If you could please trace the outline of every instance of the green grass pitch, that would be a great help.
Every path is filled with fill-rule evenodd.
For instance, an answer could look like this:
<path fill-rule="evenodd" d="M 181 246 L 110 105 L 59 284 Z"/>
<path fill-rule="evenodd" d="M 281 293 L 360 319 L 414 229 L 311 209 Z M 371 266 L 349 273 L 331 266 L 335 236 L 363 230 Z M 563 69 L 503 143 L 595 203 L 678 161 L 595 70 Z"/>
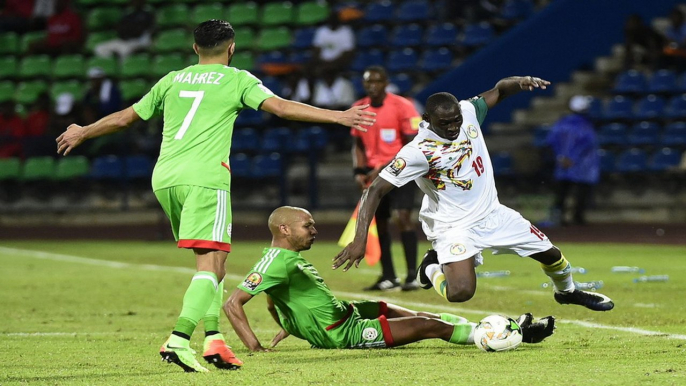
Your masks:
<path fill-rule="evenodd" d="M 479 278 L 477 295 L 465 304 L 449 304 L 432 291 L 383 294 L 384 300 L 416 310 L 456 313 L 475 321 L 491 313 L 503 313 L 514 317 L 528 310 L 538 317 L 554 314 L 559 320 L 556 333 L 540 345 L 523 345 L 511 352 L 485 353 L 472 346 L 456 346 L 436 339 L 387 350 L 314 350 L 305 342 L 289 336 L 273 353 L 249 354 L 233 333 L 225 317 L 221 327 L 239 357 L 246 363 L 241 371 L 223 372 L 212 368 L 208 374 L 184 374 L 178 367 L 161 362 L 157 351 L 172 328 L 179 311 L 181 299 L 193 272 L 194 260 L 190 252 L 176 249 L 172 242 L 44 242 L 1 242 L 0 252 L 0 385 L 28 384 L 47 385 L 199 385 L 222 384 L 259 385 L 359 385 L 384 384 L 415 385 L 686 385 L 686 246 L 591 244 L 561 244 L 561 249 L 573 265 L 588 269 L 586 275 L 574 275 L 577 281 L 604 280 L 603 292 L 615 300 L 615 310 L 604 313 L 554 303 L 551 291 L 540 286 L 547 281 L 536 262 L 514 256 L 485 254 L 485 264 L 478 271 L 511 270 L 510 277 Z M 379 267 L 366 267 L 346 272 L 330 270 L 331 259 L 340 249 L 332 242 L 318 242 L 302 255 L 312 261 L 334 292 L 342 299 L 358 299 L 382 296 L 360 292 L 362 287 L 374 281 Z M 269 243 L 235 242 L 227 264 L 226 290 L 231 291 Z M 257 296 L 246 308 L 252 327 L 266 346 L 278 329 L 267 313 L 264 296 Z M 612 274 L 610 268 L 616 265 L 640 266 L 650 275 L 669 274 L 669 282 L 633 283 L 636 274 Z M 400 246 L 394 245 L 397 271 L 404 272 Z M 201 327 L 193 338 L 194 349 L 201 351 Z"/>

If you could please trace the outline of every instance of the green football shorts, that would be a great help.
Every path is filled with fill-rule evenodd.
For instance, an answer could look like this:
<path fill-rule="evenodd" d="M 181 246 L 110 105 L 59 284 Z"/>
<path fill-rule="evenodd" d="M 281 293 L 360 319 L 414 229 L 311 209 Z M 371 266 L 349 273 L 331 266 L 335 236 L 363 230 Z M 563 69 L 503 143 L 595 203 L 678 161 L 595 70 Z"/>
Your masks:
<path fill-rule="evenodd" d="M 387 306 L 385 302 L 379 301 L 358 301 L 351 302 L 349 306 L 353 308 L 353 312 L 349 314 L 350 316 L 339 324 L 330 326 L 332 328 L 328 331 L 333 341 L 337 342 L 336 348 L 384 348 L 393 346 L 393 340 L 389 324 L 386 318 Z"/>
<path fill-rule="evenodd" d="M 228 191 L 189 185 L 181 185 L 158 190 L 154 192 L 164 211 L 170 220 L 173 233 L 179 248 L 203 248 L 230 252 L 231 241 L 232 219 L 230 196 Z"/>

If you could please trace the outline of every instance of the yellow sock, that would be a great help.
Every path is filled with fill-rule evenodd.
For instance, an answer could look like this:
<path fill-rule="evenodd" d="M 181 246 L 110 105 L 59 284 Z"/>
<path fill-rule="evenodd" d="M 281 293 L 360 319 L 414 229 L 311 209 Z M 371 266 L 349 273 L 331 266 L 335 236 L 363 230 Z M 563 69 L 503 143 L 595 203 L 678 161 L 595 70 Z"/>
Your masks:
<path fill-rule="evenodd" d="M 544 272 L 552 281 L 556 290 L 559 291 L 573 291 L 575 287 L 573 281 L 571 271 L 571 265 L 562 254 L 562 256 L 558 261 L 552 264 L 548 265 L 541 263 L 541 266 Z"/>
<path fill-rule="evenodd" d="M 436 270 L 431 279 L 433 287 L 440 296 L 447 300 L 447 282 L 444 274 L 441 270 Z"/>

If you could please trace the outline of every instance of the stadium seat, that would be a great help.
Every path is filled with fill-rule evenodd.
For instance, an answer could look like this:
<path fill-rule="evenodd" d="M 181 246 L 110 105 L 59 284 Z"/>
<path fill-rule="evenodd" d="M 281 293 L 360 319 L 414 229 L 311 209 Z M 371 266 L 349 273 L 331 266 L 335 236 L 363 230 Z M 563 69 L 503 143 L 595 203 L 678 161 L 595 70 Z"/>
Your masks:
<path fill-rule="evenodd" d="M 682 94 L 673 97 L 668 101 L 668 106 L 665 112 L 669 118 L 677 119 L 681 119 L 686 118 L 686 94 Z"/>
<path fill-rule="evenodd" d="M 310 143 L 312 148 L 320 150 L 326 147 L 328 143 L 328 136 L 327 132 L 318 126 L 311 126 L 300 131 L 298 135 L 303 135 L 307 137 Z"/>
<path fill-rule="evenodd" d="M 611 99 L 607 104 L 604 110 L 603 118 L 608 120 L 621 119 L 628 119 L 633 117 L 633 100 L 622 95 L 618 95 Z"/>
<path fill-rule="evenodd" d="M 384 65 L 384 57 L 383 52 L 377 49 L 372 49 L 370 50 L 362 50 L 358 51 L 351 65 L 351 69 L 354 71 L 360 72 L 364 71 L 367 67 L 374 65 Z"/>
<path fill-rule="evenodd" d="M 192 42 L 190 39 L 191 35 L 182 29 L 176 29 L 174 30 L 169 30 L 160 32 L 155 40 L 152 49 L 157 52 L 169 52 L 173 51 L 177 53 L 188 53 L 192 52 Z"/>
<path fill-rule="evenodd" d="M 643 72 L 635 70 L 628 70 L 617 75 L 614 88 L 613 88 L 612 92 L 618 94 L 636 94 L 646 92 L 646 78 Z"/>
<path fill-rule="evenodd" d="M 92 163 L 90 175 L 93 178 L 98 180 L 107 179 L 119 179 L 123 177 L 124 173 L 124 166 L 120 157 L 113 155 L 108 155 L 95 158 Z"/>
<path fill-rule="evenodd" d="M 150 76 L 150 72 L 149 74 L 151 58 L 148 54 L 135 54 L 125 59 L 121 66 L 120 76 L 125 78 L 132 77 L 146 77 Z"/>
<path fill-rule="evenodd" d="M 389 82 L 397 87 L 397 93 L 403 95 L 411 91 L 413 84 L 413 80 L 409 75 L 404 73 L 399 73 L 401 74 L 392 75 L 389 80 Z"/>
<path fill-rule="evenodd" d="M 616 171 L 623 173 L 633 173 L 642 172 L 647 170 L 647 157 L 646 153 L 642 150 L 637 148 L 631 148 L 626 150 L 619 154 L 616 166 Z"/>
<path fill-rule="evenodd" d="M 16 88 L 13 82 L 5 81 L 1 82 L 0 83 L 0 102 L 3 102 L 14 98 L 15 90 Z"/>
<path fill-rule="evenodd" d="M 114 77 L 118 77 L 119 73 L 119 69 L 118 60 L 114 58 L 109 58 L 93 57 L 86 61 L 85 70 L 95 67 L 100 67 L 104 71 L 107 76 Z"/>
<path fill-rule="evenodd" d="M 467 47 L 473 47 L 485 45 L 491 41 L 495 34 L 492 26 L 487 22 L 479 22 L 481 23 L 467 25 L 465 28 L 463 38 L 462 36 L 461 44 Z"/>
<path fill-rule="evenodd" d="M 230 160 L 229 164 L 232 177 L 249 177 L 251 172 L 251 165 L 250 158 L 246 154 L 242 153 L 230 154 Z"/>
<path fill-rule="evenodd" d="M 89 12 L 86 17 L 86 27 L 88 31 L 97 31 L 114 28 L 120 19 L 121 19 L 122 13 L 121 9 L 116 7 L 98 7 Z"/>
<path fill-rule="evenodd" d="M 5 79 L 9 78 L 13 78 L 18 75 L 18 68 L 17 59 L 13 56 L 8 56 L 0 58 L 0 78 Z"/>
<path fill-rule="evenodd" d="M 264 123 L 264 117 L 262 112 L 254 110 L 248 108 L 241 111 L 238 116 L 235 122 L 235 126 L 237 127 L 254 126 L 258 126 Z"/>
<path fill-rule="evenodd" d="M 636 124 L 632 127 L 631 133 L 628 137 L 628 144 L 631 146 L 651 146 L 657 144 L 658 142 L 660 131 L 660 127 L 657 123 L 653 122 L 644 121 Z"/>
<path fill-rule="evenodd" d="M 0 181 L 13 180 L 20 178 L 21 168 L 21 163 L 20 159 L 15 157 L 9 158 L 0 158 Z"/>
<path fill-rule="evenodd" d="M 299 25 L 313 25 L 325 21 L 329 16 L 330 11 L 328 3 L 323 2 L 307 1 L 309 2 L 304 2 L 298 5 L 295 17 L 295 23 Z"/>
<path fill-rule="evenodd" d="M 373 47 L 386 46 L 388 38 L 387 37 L 388 33 L 386 27 L 382 25 L 378 24 L 363 28 L 358 31 L 356 35 L 356 46 L 359 48 L 368 48 Z"/>
<path fill-rule="evenodd" d="M 248 47 L 252 49 L 256 40 L 256 35 L 252 28 L 246 27 L 240 27 L 235 29 L 235 40 L 237 44 L 243 47 Z"/>
<path fill-rule="evenodd" d="M 423 41 L 423 31 L 421 26 L 417 24 L 411 24 L 407 25 L 401 25 L 395 28 L 392 34 L 391 41 L 391 46 L 398 48 L 401 48 L 415 46 L 419 46 Z"/>
<path fill-rule="evenodd" d="M 392 2 L 388 0 L 385 0 L 380 2 L 373 2 L 369 4 L 365 7 L 363 20 L 366 22 L 376 23 L 385 22 L 391 22 L 394 18 L 395 8 Z"/>
<path fill-rule="evenodd" d="M 507 152 L 500 152 L 494 155 L 493 155 L 491 160 L 492 162 L 494 173 L 497 176 L 505 176 L 514 174 L 512 156 Z"/>
<path fill-rule="evenodd" d="M 315 33 L 315 27 L 307 27 L 298 29 L 294 32 L 294 36 L 293 40 L 292 47 L 298 49 L 307 49 L 312 47 L 313 38 Z"/>
<path fill-rule="evenodd" d="M 9 32 L 11 33 L 0 33 L 0 54 L 14 54 L 19 52 L 20 45 L 19 44 L 19 35 Z"/>
<path fill-rule="evenodd" d="M 230 5 L 227 9 L 225 18 L 234 26 L 255 25 L 259 23 L 259 7 L 253 2 L 249 2 L 245 3 L 235 3 Z"/>
<path fill-rule="evenodd" d="M 61 55 L 56 58 L 52 67 L 52 76 L 55 78 L 85 78 L 86 72 L 84 56 L 80 55 Z"/>
<path fill-rule="evenodd" d="M 534 3 L 530 0 L 507 0 L 502 6 L 500 12 L 500 18 L 510 21 L 523 20 L 529 17 L 534 11 Z"/>
<path fill-rule="evenodd" d="M 21 40 L 20 44 L 19 49 L 21 53 L 27 53 L 30 46 L 33 42 L 41 41 L 46 39 L 47 35 L 47 31 L 33 31 L 25 33 L 21 36 Z"/>
<path fill-rule="evenodd" d="M 655 95 L 651 94 L 638 101 L 637 103 L 635 115 L 634 117 L 638 119 L 649 119 L 660 118 L 663 114 L 665 107 L 665 102 L 663 98 Z"/>
<path fill-rule="evenodd" d="M 663 171 L 674 168 L 678 167 L 681 161 L 682 156 L 681 152 L 671 148 L 666 147 L 656 151 L 651 158 L 651 161 L 649 165 L 649 168 L 654 171 Z"/>
<path fill-rule="evenodd" d="M 80 100 L 84 95 L 85 87 L 84 83 L 77 81 L 65 81 L 63 82 L 55 82 L 51 84 L 50 91 L 50 96 L 54 101 L 61 93 L 69 93 L 73 95 L 76 100 Z"/>
<path fill-rule="evenodd" d="M 288 47 L 293 39 L 290 30 L 284 27 L 279 27 L 277 28 L 266 28 L 261 30 L 257 39 L 257 49 L 265 51 L 282 49 Z"/>
<path fill-rule="evenodd" d="M 397 11 L 396 17 L 398 21 L 405 22 L 417 22 L 428 21 L 430 17 L 431 13 L 430 6 L 428 0 L 407 0 L 400 5 Z"/>
<path fill-rule="evenodd" d="M 90 166 L 88 159 L 84 156 L 71 156 L 59 158 L 57 162 L 53 179 L 60 181 L 63 181 L 85 176 L 89 174 Z"/>
<path fill-rule="evenodd" d="M 295 50 L 289 55 L 287 61 L 288 63 L 304 65 L 312 61 L 313 54 L 312 50 Z"/>
<path fill-rule="evenodd" d="M 124 162 L 124 174 L 127 178 L 132 179 L 148 179 L 152 176 L 153 165 L 151 161 L 147 156 L 141 155 L 134 155 L 125 157 Z"/>
<path fill-rule="evenodd" d="M 664 146 L 679 147 L 686 147 L 686 122 L 674 122 L 667 125 L 660 140 L 660 144 Z"/>
<path fill-rule="evenodd" d="M 45 55 L 38 55 L 34 56 L 24 57 L 19 64 L 19 76 L 22 78 L 49 77 L 51 70 L 51 60 L 49 56 Z"/>
<path fill-rule="evenodd" d="M 601 146 L 614 145 L 624 145 L 627 140 L 627 125 L 620 123 L 613 123 L 600 127 L 598 135 L 598 142 Z"/>
<path fill-rule="evenodd" d="M 54 176 L 55 168 L 55 163 L 53 157 L 33 157 L 28 159 L 24 162 L 21 174 L 21 179 L 25 181 L 33 181 L 46 179 L 50 179 Z"/>
<path fill-rule="evenodd" d="M 428 50 L 424 51 L 420 60 L 420 68 L 424 71 L 430 72 L 443 71 L 451 67 L 453 59 L 453 55 L 451 51 L 446 48 L 442 47 L 435 50 Z"/>
<path fill-rule="evenodd" d="M 85 44 L 85 48 L 86 52 L 93 52 L 96 46 L 101 43 L 107 41 L 117 38 L 116 32 L 109 30 L 107 31 L 93 32 L 89 32 Z"/>
<path fill-rule="evenodd" d="M 213 4 L 199 4 L 194 7 L 191 17 L 192 25 L 197 25 L 205 21 L 212 19 L 221 19 L 224 12 L 224 7 L 220 4 L 215 3 Z"/>
<path fill-rule="evenodd" d="M 165 6 L 160 9 L 156 10 L 156 25 L 161 29 L 165 29 L 177 27 L 182 27 L 188 24 L 190 20 L 189 18 L 190 14 L 189 8 L 183 4 L 170 4 L 172 5 Z"/>
<path fill-rule="evenodd" d="M 271 51 L 263 53 L 259 55 L 256 61 L 256 66 L 259 67 L 265 64 L 284 64 L 288 62 L 287 56 L 281 51 L 275 50 L 277 51 Z M 264 84 L 264 79 L 262 79 L 262 80 Z"/>
<path fill-rule="evenodd" d="M 251 168 L 251 174 L 254 178 L 277 177 L 283 175 L 283 166 L 280 153 L 272 153 L 268 155 L 258 155 L 253 158 Z"/>
<path fill-rule="evenodd" d="M 427 45 L 434 46 L 452 46 L 457 43 L 457 39 L 458 29 L 454 24 L 448 23 L 444 23 L 437 25 L 433 25 L 429 27 L 424 40 Z"/>
<path fill-rule="evenodd" d="M 534 135 L 533 144 L 537 147 L 543 147 L 547 146 L 547 137 L 551 131 L 551 127 L 547 125 L 542 125 L 535 128 L 533 133 Z"/>
<path fill-rule="evenodd" d="M 600 168 L 601 173 L 611 173 L 615 172 L 615 166 L 616 160 L 614 154 L 604 149 L 598 149 L 597 152 Z"/>
<path fill-rule="evenodd" d="M 30 82 L 22 82 L 17 86 L 14 99 L 18 103 L 27 105 L 33 103 L 38 97 L 41 93 L 47 91 L 48 87 L 47 82 L 37 81 L 32 81 Z"/>
<path fill-rule="evenodd" d="M 231 62 L 231 66 L 240 69 L 247 70 L 251 70 L 255 67 L 255 63 L 254 58 L 252 52 L 240 52 L 234 53 L 234 55 Z"/>
<path fill-rule="evenodd" d="M 280 79 L 276 77 L 272 76 L 265 76 L 261 78 L 263 85 L 267 88 L 278 94 L 280 93 L 280 90 L 284 89 Z"/>
<path fill-rule="evenodd" d="M 141 97 L 147 93 L 150 87 L 147 81 L 143 79 L 135 79 L 131 80 L 125 80 L 120 82 L 119 87 L 121 91 L 124 101 L 130 101 Z"/>
<path fill-rule="evenodd" d="M 152 75 L 159 78 L 162 77 L 171 71 L 180 70 L 184 68 L 186 63 L 182 55 L 175 54 L 171 54 L 169 55 L 159 55 L 154 57 L 152 63 L 152 68 L 149 70 Z"/>
<path fill-rule="evenodd" d="M 295 14 L 292 3 L 288 2 L 272 2 L 264 5 L 262 9 L 260 21 L 263 26 L 274 26 L 290 24 L 294 21 Z"/>
<path fill-rule="evenodd" d="M 402 50 L 391 51 L 387 59 L 386 66 L 386 70 L 393 72 L 410 71 L 416 69 L 418 60 L 417 56 L 416 51 L 410 48 L 406 48 Z"/>
<path fill-rule="evenodd" d="M 264 152 L 272 152 L 285 153 L 292 150 L 292 144 L 293 134 L 289 128 L 285 127 L 280 127 L 278 128 L 270 128 L 265 131 L 261 143 L 260 150 Z"/>
<path fill-rule="evenodd" d="M 650 93 L 673 93 L 677 91 L 677 79 L 676 75 L 673 71 L 669 70 L 662 69 L 657 71 L 656 71 L 650 79 L 647 90 Z"/>
<path fill-rule="evenodd" d="M 252 128 L 244 128 L 240 129 L 234 130 L 232 138 L 232 150 L 239 152 L 252 152 L 257 150 L 259 146 L 260 140 L 259 136 L 256 130 Z M 244 114 L 250 110 L 245 110 L 238 115 Z"/>

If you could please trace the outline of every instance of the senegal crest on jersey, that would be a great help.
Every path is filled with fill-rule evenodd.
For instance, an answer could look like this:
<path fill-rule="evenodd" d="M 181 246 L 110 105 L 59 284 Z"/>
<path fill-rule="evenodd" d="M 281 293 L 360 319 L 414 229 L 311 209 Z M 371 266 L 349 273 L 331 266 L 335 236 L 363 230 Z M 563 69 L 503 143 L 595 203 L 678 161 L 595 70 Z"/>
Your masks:
<path fill-rule="evenodd" d="M 470 141 L 466 140 L 459 142 L 442 142 L 429 139 L 425 139 L 418 144 L 418 148 L 422 151 L 429 164 L 429 172 L 424 176 L 430 180 L 438 190 L 445 190 L 447 183 L 465 190 L 470 190 L 473 183 L 471 179 L 465 180 L 458 179 L 457 176 L 465 160 L 469 159 L 472 152 L 472 145 Z"/>

